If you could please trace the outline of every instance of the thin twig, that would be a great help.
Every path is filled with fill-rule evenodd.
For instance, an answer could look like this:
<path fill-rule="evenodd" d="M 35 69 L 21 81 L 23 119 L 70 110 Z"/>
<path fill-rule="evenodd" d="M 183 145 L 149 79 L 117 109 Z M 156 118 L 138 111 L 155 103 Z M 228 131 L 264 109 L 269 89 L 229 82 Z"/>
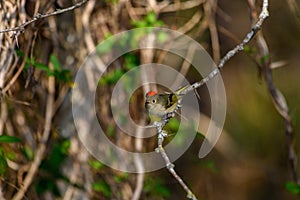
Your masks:
<path fill-rule="evenodd" d="M 190 18 L 189 21 L 187 21 L 184 25 L 177 29 L 177 31 L 181 32 L 182 33 L 186 33 L 192 29 L 193 28 L 198 24 L 200 20 L 202 15 L 201 14 L 198 10 L 193 16 L 193 17 Z"/>
<path fill-rule="evenodd" d="M 167 135 L 163 128 L 165 124 L 166 123 L 156 123 L 155 125 L 157 129 L 158 135 L 158 148 L 155 150 L 159 153 L 160 153 L 165 162 L 166 166 L 168 170 L 179 183 L 182 187 L 187 193 L 187 198 L 194 200 L 197 200 L 196 196 L 193 193 L 189 188 L 184 182 L 181 177 L 177 174 L 174 168 L 175 168 L 175 166 L 170 160 L 168 156 L 163 147 L 163 143 L 164 139 Z"/>
<path fill-rule="evenodd" d="M 288 148 L 288 155 L 292 176 L 293 181 L 300 184 L 298 177 L 297 170 L 297 155 L 295 149 L 295 143 L 291 118 L 289 114 L 289 109 L 285 99 L 281 92 L 277 89 L 273 82 L 272 73 L 271 61 L 269 55 L 269 50 L 266 42 L 263 36 L 262 32 L 257 35 L 256 42 L 258 46 L 261 58 L 264 58 L 261 64 L 264 70 L 266 83 L 267 83 L 268 89 L 275 107 L 280 115 L 283 117 L 284 121 L 286 137 L 286 140 Z M 251 10 L 251 15 L 252 19 L 257 20 L 257 13 L 255 5 L 255 0 L 248 0 L 248 3 Z"/>
<path fill-rule="evenodd" d="M 90 0 L 84 0 L 82 1 L 77 3 L 72 6 L 62 9 L 57 9 L 56 11 L 44 14 L 37 13 L 31 20 L 27 21 L 24 23 L 18 26 L 6 29 L 0 30 L 0 33 L 11 32 L 21 32 L 25 30 L 25 27 L 34 22 L 41 19 L 56 15 L 61 14 L 66 12 L 71 11 L 82 6 L 83 5 Z"/>

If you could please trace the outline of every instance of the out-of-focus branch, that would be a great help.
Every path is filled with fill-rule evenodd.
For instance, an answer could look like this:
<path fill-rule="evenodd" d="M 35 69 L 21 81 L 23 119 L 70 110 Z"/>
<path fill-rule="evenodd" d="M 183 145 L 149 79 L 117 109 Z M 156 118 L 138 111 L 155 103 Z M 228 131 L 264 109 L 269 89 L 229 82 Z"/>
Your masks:
<path fill-rule="evenodd" d="M 39 14 L 41 13 L 36 14 L 31 20 L 27 21 L 24 23 L 18 26 L 6 29 L 0 30 L 0 33 L 11 32 L 21 32 L 25 30 L 25 27 L 34 22 L 41 19 L 56 15 L 61 14 L 66 12 L 71 11 L 82 6 L 83 5 L 90 0 L 84 0 L 82 1 L 77 3 L 72 6 L 63 9 L 59 9 L 53 12 L 48 13 L 44 14 Z"/>
<path fill-rule="evenodd" d="M 218 33 L 216 24 L 215 20 L 215 16 L 217 5 L 217 1 L 213 0 L 209 0 L 208 2 L 204 4 L 204 8 L 207 18 L 208 25 L 211 37 L 212 50 L 213 58 L 215 62 L 219 62 L 220 58 L 220 49 Z"/>
<path fill-rule="evenodd" d="M 48 94 L 46 107 L 45 120 L 44 128 L 41 140 L 40 141 L 37 151 L 36 151 L 34 159 L 26 176 L 24 180 L 23 184 L 18 192 L 14 195 L 13 200 L 22 200 L 25 194 L 32 182 L 36 173 L 38 170 L 44 155 L 44 153 L 46 149 L 46 144 L 49 138 L 51 129 L 53 112 L 54 99 L 55 91 L 55 77 L 49 75 L 48 80 Z"/>
<path fill-rule="evenodd" d="M 259 63 L 264 70 L 265 79 L 267 84 L 268 90 L 270 94 L 275 107 L 284 120 L 285 130 L 288 149 L 288 153 L 289 161 L 291 169 L 292 177 L 293 181 L 300 184 L 298 177 L 297 170 L 297 155 L 295 151 L 295 142 L 293 134 L 293 128 L 291 118 L 289 114 L 289 109 L 285 99 L 281 92 L 277 89 L 273 82 L 272 73 L 271 61 L 270 59 L 268 46 L 265 40 L 262 31 L 257 36 L 256 41 L 259 51 L 260 57 L 264 59 Z M 256 9 L 255 4 L 255 0 L 248 0 L 248 3 L 251 10 L 251 17 L 254 21 L 258 18 Z"/>
<path fill-rule="evenodd" d="M 137 175 L 135 188 L 134 191 L 132 198 L 132 200 L 139 200 L 141 196 L 144 184 L 144 181 L 145 175 L 143 171 L 144 171 L 144 165 L 142 160 L 140 154 L 136 154 L 134 160 L 135 165 L 138 173 Z M 136 136 L 134 143 L 135 144 L 135 148 L 137 152 L 141 152 L 142 150 L 143 144 L 143 140 L 141 137 L 141 136 L 143 133 L 143 129 L 139 127 L 138 127 L 135 134 Z M 145 120 L 146 119 L 142 118 L 141 120 L 144 124 Z"/>

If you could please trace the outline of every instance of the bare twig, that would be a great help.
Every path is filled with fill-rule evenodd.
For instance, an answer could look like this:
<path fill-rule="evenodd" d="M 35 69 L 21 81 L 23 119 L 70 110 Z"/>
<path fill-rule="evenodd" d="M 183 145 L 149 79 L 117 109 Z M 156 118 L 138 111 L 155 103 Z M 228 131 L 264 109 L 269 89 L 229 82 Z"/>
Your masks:
<path fill-rule="evenodd" d="M 260 32 L 257 37 L 256 40 L 259 49 L 260 57 L 264 58 L 262 63 L 260 62 L 261 67 L 264 69 L 265 78 L 268 88 L 270 94 L 275 107 L 280 115 L 283 117 L 284 121 L 286 137 L 286 140 L 288 148 L 288 156 L 291 169 L 292 177 L 293 181 L 300 184 L 298 177 L 297 170 L 297 155 L 295 151 L 295 142 L 293 134 L 293 128 L 290 115 L 289 114 L 289 109 L 285 99 L 281 92 L 277 89 L 273 82 L 272 73 L 271 61 L 269 55 L 269 50 L 266 42 L 263 36 L 263 32 Z M 248 3 L 251 10 L 251 15 L 252 19 L 257 20 L 257 13 L 255 5 L 255 0 L 248 0 Z"/>
<path fill-rule="evenodd" d="M 181 27 L 176 30 L 182 33 L 185 33 L 189 31 L 193 28 L 194 28 L 195 25 L 198 24 L 201 18 L 201 14 L 198 10 L 189 21 L 185 23 L 182 27 Z"/>
<path fill-rule="evenodd" d="M 72 6 L 62 9 L 57 9 L 56 11 L 44 14 L 37 13 L 31 20 L 27 21 L 24 23 L 18 26 L 6 29 L 0 30 L 0 33 L 11 32 L 21 32 L 25 30 L 25 27 L 34 22 L 38 20 L 52 16 L 61 14 L 66 12 L 71 11 L 82 6 L 83 5 L 90 0 L 84 0 L 82 1 L 77 3 Z"/>
<path fill-rule="evenodd" d="M 177 174 L 174 168 L 175 166 L 170 160 L 168 156 L 163 147 L 163 143 L 164 139 L 167 135 L 167 134 L 163 129 L 166 123 L 166 120 L 165 122 L 159 123 L 155 123 L 156 129 L 157 127 L 158 137 L 158 146 L 156 150 L 159 154 L 160 153 L 165 162 L 166 166 L 168 170 L 179 183 L 182 187 L 187 193 L 187 198 L 194 200 L 197 200 L 196 196 L 195 196 L 189 188 L 184 182 L 181 177 Z"/>

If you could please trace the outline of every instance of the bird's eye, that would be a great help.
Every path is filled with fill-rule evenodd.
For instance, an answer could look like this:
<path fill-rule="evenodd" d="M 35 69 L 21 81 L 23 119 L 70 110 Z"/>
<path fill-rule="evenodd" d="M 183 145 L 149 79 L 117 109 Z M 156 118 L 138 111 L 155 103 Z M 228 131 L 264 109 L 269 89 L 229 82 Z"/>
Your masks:
<path fill-rule="evenodd" d="M 152 102 L 154 105 L 156 103 L 156 99 L 153 99 Z"/>

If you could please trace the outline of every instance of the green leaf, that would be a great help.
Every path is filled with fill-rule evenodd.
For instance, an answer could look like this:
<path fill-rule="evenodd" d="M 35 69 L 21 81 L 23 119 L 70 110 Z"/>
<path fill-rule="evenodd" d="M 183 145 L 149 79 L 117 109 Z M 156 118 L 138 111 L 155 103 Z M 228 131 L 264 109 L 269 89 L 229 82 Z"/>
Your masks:
<path fill-rule="evenodd" d="M 296 184 L 298 183 L 291 182 L 287 182 L 285 186 L 285 187 L 289 192 L 293 194 L 298 194 L 296 195 L 300 194 L 300 185 Z"/>
<path fill-rule="evenodd" d="M 256 49 L 248 45 L 245 45 L 243 51 L 249 54 L 252 54 L 256 52 L 255 50 Z"/>
<path fill-rule="evenodd" d="M 115 175 L 114 177 L 114 181 L 118 183 L 120 183 L 124 181 L 128 180 L 129 176 L 128 173 L 124 173 L 126 172 L 119 174 L 120 175 Z"/>
<path fill-rule="evenodd" d="M 69 149 L 71 145 L 71 141 L 69 140 L 64 140 L 61 145 L 60 148 L 61 153 L 67 155 L 69 151 Z"/>
<path fill-rule="evenodd" d="M 14 136 L 2 135 L 0 137 L 0 142 L 5 143 L 14 143 L 21 142 L 21 139 L 17 137 Z"/>
<path fill-rule="evenodd" d="M 58 58 L 53 54 L 51 54 L 50 57 L 50 61 L 52 64 L 55 70 L 60 71 L 62 69 L 61 64 Z"/>
<path fill-rule="evenodd" d="M 267 55 L 263 55 L 260 59 L 260 63 L 263 64 L 268 61 L 269 61 L 270 57 L 270 54 L 265 54 Z"/>
<path fill-rule="evenodd" d="M 114 125 L 111 125 L 111 123 L 108 127 L 106 132 L 108 136 L 114 136 L 115 134 L 115 129 Z"/>
<path fill-rule="evenodd" d="M 169 197 L 171 194 L 170 190 L 162 184 L 162 180 L 160 178 L 156 178 L 148 177 L 147 178 L 144 185 L 144 191 L 149 193 L 154 196 L 165 197 Z"/>
<path fill-rule="evenodd" d="M 7 163 L 5 154 L 3 148 L 0 147 L 0 175 L 4 176 L 8 167 L 8 164 Z"/>
<path fill-rule="evenodd" d="M 132 21 L 132 25 L 133 25 L 137 28 L 142 28 L 147 27 L 147 22 L 145 21 L 135 20 L 137 21 Z"/>
<path fill-rule="evenodd" d="M 157 40 L 161 43 L 166 42 L 169 37 L 167 33 L 163 32 L 159 32 L 157 38 Z"/>
<path fill-rule="evenodd" d="M 61 195 L 57 186 L 55 182 L 52 182 L 54 181 L 46 178 L 40 178 L 37 182 L 35 186 L 36 192 L 41 195 L 42 194 L 47 191 L 51 191 L 56 197 L 60 197 Z"/>
<path fill-rule="evenodd" d="M 145 19 L 148 23 L 148 24 L 152 25 L 153 24 L 157 21 L 157 18 L 154 12 L 153 11 L 149 12 L 146 16 Z"/>
<path fill-rule="evenodd" d="M 125 55 L 124 58 L 124 63 L 126 70 L 129 70 L 139 65 L 139 59 L 136 55 L 129 53 Z"/>
<path fill-rule="evenodd" d="M 116 83 L 117 83 L 117 82 L 123 75 L 125 73 L 124 70 L 120 69 L 117 69 L 115 70 L 111 73 L 107 75 L 107 83 L 112 85 Z"/>
<path fill-rule="evenodd" d="M 166 126 L 167 126 L 167 127 L 170 131 L 171 132 L 176 132 L 178 130 L 180 123 L 177 119 L 173 118 L 171 119 L 170 120 Z"/>
<path fill-rule="evenodd" d="M 28 146 L 24 146 L 23 151 L 24 154 L 29 161 L 32 161 L 34 156 L 34 153 L 32 149 Z"/>
<path fill-rule="evenodd" d="M 199 132 L 197 132 L 196 137 L 199 139 L 205 139 L 205 135 L 203 133 Z"/>
<path fill-rule="evenodd" d="M 94 170 L 98 170 L 104 167 L 105 165 L 99 161 L 97 160 L 89 160 L 89 164 Z"/>
<path fill-rule="evenodd" d="M 111 50 L 112 50 L 113 46 L 115 42 L 115 41 L 114 37 L 110 37 L 104 41 L 98 45 L 97 44 L 96 50 L 97 52 L 100 56 L 107 53 Z"/>
<path fill-rule="evenodd" d="M 103 193 L 106 197 L 111 197 L 111 191 L 110 187 L 107 183 L 102 180 L 101 181 L 95 182 L 92 184 L 92 188 L 94 191 Z"/>
<path fill-rule="evenodd" d="M 48 66 L 42 63 L 34 62 L 36 63 L 32 63 L 33 66 L 43 71 L 50 72 L 50 70 Z"/>
<path fill-rule="evenodd" d="M 65 139 L 66 140 L 58 141 L 56 144 L 55 143 L 51 152 L 48 156 L 42 163 L 40 167 L 44 170 L 52 174 L 53 177 L 59 177 L 61 176 L 60 169 L 61 165 L 67 157 L 68 155 L 68 150 L 70 145 L 69 141 Z"/>
<path fill-rule="evenodd" d="M 16 155 L 15 152 L 10 151 L 12 152 L 7 152 L 6 156 L 8 158 L 6 159 L 12 160 L 12 161 L 16 159 Z"/>

